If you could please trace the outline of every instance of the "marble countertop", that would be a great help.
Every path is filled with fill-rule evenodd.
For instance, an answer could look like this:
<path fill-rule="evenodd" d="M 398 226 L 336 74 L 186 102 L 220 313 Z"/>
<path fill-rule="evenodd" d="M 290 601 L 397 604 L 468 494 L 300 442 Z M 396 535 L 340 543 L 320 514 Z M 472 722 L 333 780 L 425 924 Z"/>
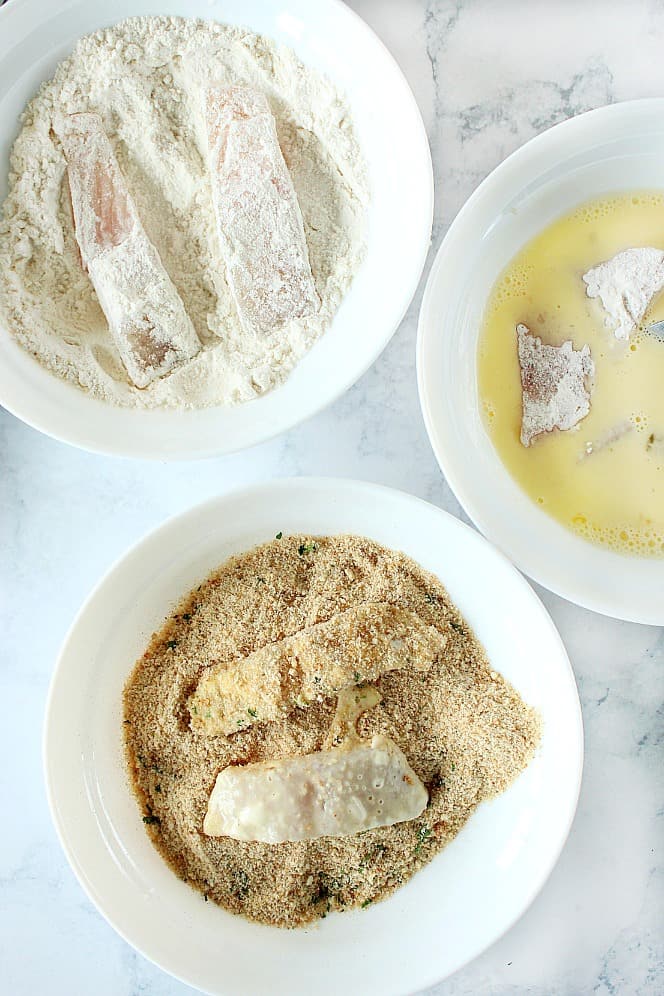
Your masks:
<path fill-rule="evenodd" d="M 435 463 L 419 412 L 413 359 L 421 287 L 403 323 L 381 359 L 343 399 L 299 428 L 248 453 L 196 464 L 156 465 L 95 457 L 45 438 L 0 410 L 0 599 L 3 637 L 0 643 L 0 697 L 5 704 L 2 725 L 0 889 L 0 992 L 13 996 L 139 996 L 183 996 L 194 991 L 168 977 L 137 954 L 115 934 L 87 900 L 66 863 L 49 819 L 41 771 L 40 740 L 46 692 L 54 660 L 65 631 L 89 589 L 123 551 L 162 519 L 223 490 L 272 476 L 319 474 L 363 478 L 410 491 L 457 514 L 462 514 Z M 504 996 L 525 993 L 547 996 L 644 996 L 664 992 L 662 828 L 662 684 L 664 641 L 663 631 L 602 618 L 539 590 L 567 645 L 578 681 L 585 721 L 586 761 L 579 808 L 569 841 L 548 883 L 520 922 L 474 963 L 429 992 L 438 996 Z M 352 5 L 388 45 L 409 79 L 423 113 L 433 151 L 437 191 L 433 251 L 465 198 L 491 169 L 525 140 L 565 117 L 611 101 L 664 93 L 664 4 L 659 0 L 464 0 L 353 0 Z"/>

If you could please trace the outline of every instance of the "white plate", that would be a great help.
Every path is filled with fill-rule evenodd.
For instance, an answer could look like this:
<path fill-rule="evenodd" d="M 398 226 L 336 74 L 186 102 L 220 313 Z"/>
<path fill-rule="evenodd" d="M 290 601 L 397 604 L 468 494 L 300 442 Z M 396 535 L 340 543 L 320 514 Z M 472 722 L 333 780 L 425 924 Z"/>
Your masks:
<path fill-rule="evenodd" d="M 549 223 L 580 202 L 612 191 L 664 187 L 664 99 L 645 99 L 594 110 L 564 122 L 528 142 L 493 171 L 462 208 L 441 245 L 428 280 L 419 319 L 417 359 L 420 400 L 431 444 L 451 488 L 476 526 L 532 578 L 565 598 L 604 614 L 638 622 L 658 624 L 664 623 L 664 561 L 622 555 L 589 543 L 550 517 L 521 490 L 501 461 L 483 425 L 478 398 L 476 358 L 483 308 L 497 276 L 520 248 Z"/>
<path fill-rule="evenodd" d="M 576 806 L 582 767 L 582 722 L 574 679 L 563 644 L 543 606 L 520 574 L 479 535 L 447 513 L 403 493 L 352 481 L 304 479 L 278 481 L 212 500 L 173 519 L 144 539 L 111 570 L 87 601 L 69 633 L 56 668 L 48 702 L 44 740 L 46 782 L 53 818 L 69 861 L 91 899 L 124 939 L 167 971 L 206 992 L 236 996 L 336 996 L 342 992 L 381 996 L 409 993 L 434 984 L 491 945 L 525 910 L 548 877 L 567 836 Z M 505 795 L 482 805 L 455 841 L 391 898 L 366 910 L 331 915 L 314 928 L 287 931 L 252 924 L 209 903 L 172 873 L 150 843 L 126 776 L 122 753 L 121 690 L 134 662 L 180 597 L 232 554 L 274 537 L 278 531 L 323 534 L 355 532 L 402 550 L 440 578 L 485 647 L 493 663 L 544 716 L 543 741 L 534 761 Z"/>
<path fill-rule="evenodd" d="M 392 57 L 365 23 L 338 0 L 251 0 L 116 0 L 110 5 L 91 0 L 20 0 L 0 9 L 0 203 L 6 194 L 9 150 L 18 130 L 18 118 L 27 101 L 69 52 L 78 37 L 131 15 L 162 14 L 199 17 L 248 26 L 293 48 L 304 63 L 324 73 L 347 94 L 369 170 L 371 193 L 367 257 L 331 326 L 298 365 L 283 387 L 243 406 L 183 412 L 123 410 L 95 400 L 45 371 L 0 328 L 0 403 L 29 424 L 54 437 L 96 452 L 164 460 L 201 457 L 234 451 L 256 444 L 289 428 L 331 403 L 354 383 L 380 354 L 402 319 L 417 287 L 430 241 L 433 204 L 433 183 L 430 151 L 419 111 L 408 85 Z"/>

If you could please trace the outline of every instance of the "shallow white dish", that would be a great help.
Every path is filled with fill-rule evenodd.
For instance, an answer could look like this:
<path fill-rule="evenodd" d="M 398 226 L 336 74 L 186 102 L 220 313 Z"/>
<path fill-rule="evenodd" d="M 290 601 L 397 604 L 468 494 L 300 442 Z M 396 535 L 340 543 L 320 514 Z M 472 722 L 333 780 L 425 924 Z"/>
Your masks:
<path fill-rule="evenodd" d="M 407 494 L 360 482 L 298 478 L 266 484 L 212 500 L 167 522 L 127 553 L 96 588 L 77 617 L 62 649 L 50 690 L 44 736 L 45 775 L 53 819 L 71 865 L 90 898 L 119 933 L 137 949 L 173 975 L 209 993 L 255 996 L 336 996 L 343 992 L 388 996 L 420 990 L 451 973 L 489 946 L 524 912 L 546 880 L 567 837 L 576 806 L 581 776 L 583 745 L 581 714 L 573 674 L 562 642 L 543 606 L 522 576 L 478 534 L 448 514 Z M 329 534 L 355 532 L 404 551 L 440 578 L 484 645 L 492 662 L 544 716 L 543 740 L 534 761 L 506 794 L 480 808 L 456 840 L 389 900 L 364 910 L 331 915 L 314 928 L 287 931 L 255 925 L 221 910 L 176 878 L 149 842 L 123 764 L 121 690 L 134 662 L 180 597 L 229 556 L 275 536 L 278 531 Z"/>
<path fill-rule="evenodd" d="M 476 356 L 483 311 L 494 281 L 516 252 L 546 225 L 581 201 L 612 191 L 662 187 L 664 152 L 664 99 L 654 98 L 613 105 L 589 112 L 558 125 L 525 144 L 493 171 L 462 208 L 442 243 L 430 273 L 420 313 L 417 352 L 418 381 L 422 410 L 433 450 L 452 490 L 478 528 L 529 576 L 559 595 L 590 609 L 622 619 L 651 624 L 664 623 L 664 561 L 625 556 L 587 542 L 551 518 L 523 492 L 502 463 L 482 423 L 478 398 Z"/>
<path fill-rule="evenodd" d="M 419 110 L 403 75 L 385 47 L 362 20 L 338 0 L 288 0 L 287 4 L 274 0 L 118 0 L 110 6 L 90 0 L 20 0 L 0 9 L 0 204 L 6 194 L 9 150 L 18 130 L 18 118 L 25 104 L 82 35 L 132 15 L 159 14 L 199 17 L 247 26 L 294 49 L 303 62 L 326 74 L 347 95 L 368 166 L 372 198 L 366 259 L 330 328 L 303 359 L 283 386 L 244 406 L 183 412 L 122 410 L 94 399 L 48 373 L 15 343 L 5 328 L 0 328 L 0 403 L 28 424 L 56 438 L 96 452 L 164 460 L 202 457 L 240 450 L 278 434 L 317 412 L 347 390 L 376 359 L 402 320 L 419 281 L 430 240 L 433 205 L 433 179 L 429 147 Z"/>

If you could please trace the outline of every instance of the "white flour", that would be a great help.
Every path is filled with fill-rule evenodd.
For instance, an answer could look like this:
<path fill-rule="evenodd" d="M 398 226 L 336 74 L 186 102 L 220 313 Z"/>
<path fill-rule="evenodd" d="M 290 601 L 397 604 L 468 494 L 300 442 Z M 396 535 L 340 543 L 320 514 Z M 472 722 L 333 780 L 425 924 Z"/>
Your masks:
<path fill-rule="evenodd" d="M 346 104 L 330 83 L 298 61 L 294 53 L 259 35 L 215 23 L 177 18 L 133 18 L 81 40 L 28 107 L 12 155 L 9 193 L 0 225 L 0 310 L 16 340 L 52 372 L 106 401 L 129 406 L 197 407 L 246 401 L 282 383 L 299 359 L 329 324 L 363 257 L 367 192 L 364 164 Z M 276 119 L 280 144 L 294 183 L 304 221 L 311 266 L 322 309 L 315 316 L 299 319 L 266 335 L 249 333 L 239 321 L 221 258 L 206 164 L 202 88 L 207 82 L 250 84 L 265 93 Z M 64 159 L 51 125 L 56 115 L 92 110 L 100 114 L 145 228 L 183 300 L 204 349 L 178 370 L 141 390 L 133 386 L 124 371 L 90 281 L 81 266 L 69 204 Z"/>

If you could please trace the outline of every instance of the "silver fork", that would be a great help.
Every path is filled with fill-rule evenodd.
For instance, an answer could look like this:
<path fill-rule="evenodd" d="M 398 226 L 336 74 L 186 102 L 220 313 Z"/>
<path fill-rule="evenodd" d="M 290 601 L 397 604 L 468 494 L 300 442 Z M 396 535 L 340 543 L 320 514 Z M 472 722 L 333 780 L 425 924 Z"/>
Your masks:
<path fill-rule="evenodd" d="M 661 341 L 664 341 L 664 321 L 658 321 L 651 324 L 645 328 L 645 332 L 653 336 Z"/>

